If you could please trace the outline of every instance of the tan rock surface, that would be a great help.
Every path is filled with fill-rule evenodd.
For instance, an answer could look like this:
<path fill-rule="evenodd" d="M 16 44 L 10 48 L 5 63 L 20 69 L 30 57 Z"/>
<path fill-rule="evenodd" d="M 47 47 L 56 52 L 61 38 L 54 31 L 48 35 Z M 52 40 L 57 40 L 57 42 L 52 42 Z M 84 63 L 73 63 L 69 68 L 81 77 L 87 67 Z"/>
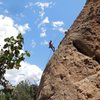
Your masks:
<path fill-rule="evenodd" d="M 42 76 L 41 82 L 39 87 L 39 91 L 37 96 L 37 100 L 100 100 L 100 0 L 87 0 L 87 2 L 84 8 L 74 23 L 68 31 L 67 33 L 66 31 L 66 35 L 64 38 L 61 42 L 58 48 L 47 65 Z"/>

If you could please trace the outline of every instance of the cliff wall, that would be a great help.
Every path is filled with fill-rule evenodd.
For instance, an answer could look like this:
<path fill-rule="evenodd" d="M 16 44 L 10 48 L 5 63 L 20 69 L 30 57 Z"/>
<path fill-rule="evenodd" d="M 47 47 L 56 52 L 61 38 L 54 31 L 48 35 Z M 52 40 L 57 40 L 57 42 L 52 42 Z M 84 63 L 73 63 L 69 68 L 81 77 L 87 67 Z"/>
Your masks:
<path fill-rule="evenodd" d="M 41 82 L 39 88 L 38 97 L 37 95 L 37 100 L 100 100 L 100 0 L 87 0 L 86 4 L 84 8 L 80 14 L 66 34 L 64 38 L 59 45 L 58 49 L 56 51 L 48 63 L 46 67 L 42 76 Z"/>

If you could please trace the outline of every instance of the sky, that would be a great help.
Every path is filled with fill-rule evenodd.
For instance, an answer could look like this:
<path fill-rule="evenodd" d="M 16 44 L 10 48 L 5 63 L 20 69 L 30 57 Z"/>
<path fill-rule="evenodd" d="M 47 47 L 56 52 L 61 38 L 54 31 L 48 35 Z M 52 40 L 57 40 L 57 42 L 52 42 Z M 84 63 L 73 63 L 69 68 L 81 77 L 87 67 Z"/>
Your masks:
<path fill-rule="evenodd" d="M 25 61 L 21 62 L 21 67 L 18 71 L 17 69 L 7 70 L 5 75 L 6 79 L 7 79 L 14 85 L 18 84 L 20 81 L 24 80 L 28 80 L 32 82 L 36 82 L 36 84 L 39 84 L 40 79 L 44 69 L 45 69 L 46 65 L 53 54 L 52 50 L 48 48 L 48 44 L 50 40 L 52 40 L 55 47 L 57 50 L 58 45 L 65 35 L 64 32 L 68 30 L 71 26 L 81 11 L 85 4 L 86 0 L 0 0 L 0 43 L 1 47 L 0 48 L 2 48 L 4 44 L 4 38 L 12 36 L 16 37 L 19 34 L 17 33 L 22 33 L 24 38 L 24 44 L 23 48 L 24 50 L 28 50 L 30 52 L 31 56 L 30 58 L 26 57 Z"/>

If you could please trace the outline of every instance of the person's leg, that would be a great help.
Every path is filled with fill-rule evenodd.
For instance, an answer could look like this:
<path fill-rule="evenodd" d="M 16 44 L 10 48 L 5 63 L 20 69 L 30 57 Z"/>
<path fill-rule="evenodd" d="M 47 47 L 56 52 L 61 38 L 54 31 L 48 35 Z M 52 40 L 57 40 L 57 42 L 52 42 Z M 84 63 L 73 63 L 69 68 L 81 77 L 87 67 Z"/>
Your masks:
<path fill-rule="evenodd" d="M 53 52 L 55 52 L 55 47 L 52 47 Z"/>

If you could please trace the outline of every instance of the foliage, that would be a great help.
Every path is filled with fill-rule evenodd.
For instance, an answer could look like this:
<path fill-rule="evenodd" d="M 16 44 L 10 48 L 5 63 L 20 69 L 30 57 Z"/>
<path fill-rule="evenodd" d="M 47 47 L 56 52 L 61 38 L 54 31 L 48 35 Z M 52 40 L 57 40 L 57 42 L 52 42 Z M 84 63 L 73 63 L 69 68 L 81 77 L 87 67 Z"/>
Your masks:
<path fill-rule="evenodd" d="M 31 55 L 27 52 L 29 51 L 25 51 L 25 53 L 21 53 L 22 50 L 23 52 L 23 46 L 24 40 L 22 34 L 21 33 L 19 34 L 18 35 L 15 39 L 12 35 L 10 38 L 7 38 L 3 41 L 5 41 L 5 45 L 4 46 L 2 50 L 1 48 L 0 57 L 0 84 L 4 86 L 6 89 L 8 82 L 4 77 L 4 76 L 6 69 L 13 69 L 14 68 L 19 69 L 20 65 L 21 67 L 20 62 L 22 61 L 26 58 L 24 57 L 25 55 L 29 56 Z"/>
<path fill-rule="evenodd" d="M 5 96 L 3 93 L 0 97 L 2 97 L 2 99 L 0 99 L 1 100 L 36 100 L 36 96 L 38 88 L 38 86 L 34 84 L 32 85 L 29 83 L 25 81 L 26 82 L 23 81 L 21 82 L 13 89 L 12 93 L 7 92 L 6 94 L 5 92 Z"/>
<path fill-rule="evenodd" d="M 27 82 L 25 81 L 24 83 L 23 81 L 19 83 L 15 89 L 16 93 L 16 94 L 18 98 L 17 100 L 36 100 L 36 95 L 38 87 L 37 85 L 31 85 Z"/>

